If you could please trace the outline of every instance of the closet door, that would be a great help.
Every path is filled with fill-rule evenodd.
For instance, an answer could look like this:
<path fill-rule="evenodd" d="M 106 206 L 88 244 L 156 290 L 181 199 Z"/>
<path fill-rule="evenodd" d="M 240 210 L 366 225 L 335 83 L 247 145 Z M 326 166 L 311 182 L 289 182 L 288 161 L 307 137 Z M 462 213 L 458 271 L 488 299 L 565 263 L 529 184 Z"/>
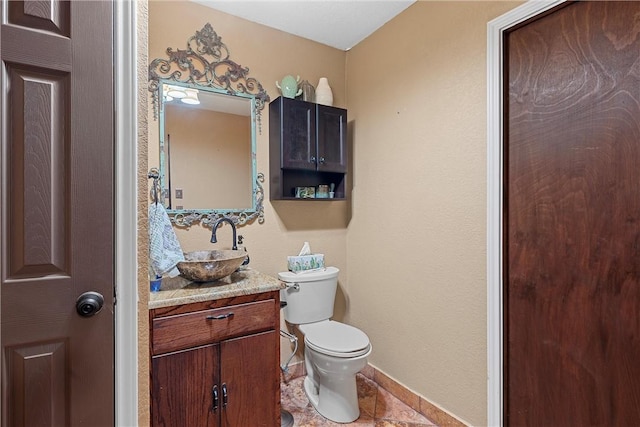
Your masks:
<path fill-rule="evenodd" d="M 508 97 L 506 140 L 505 261 L 505 419 L 510 426 L 640 426 L 640 32 L 639 28 L 640 2 L 574 2 L 506 34 Z"/>

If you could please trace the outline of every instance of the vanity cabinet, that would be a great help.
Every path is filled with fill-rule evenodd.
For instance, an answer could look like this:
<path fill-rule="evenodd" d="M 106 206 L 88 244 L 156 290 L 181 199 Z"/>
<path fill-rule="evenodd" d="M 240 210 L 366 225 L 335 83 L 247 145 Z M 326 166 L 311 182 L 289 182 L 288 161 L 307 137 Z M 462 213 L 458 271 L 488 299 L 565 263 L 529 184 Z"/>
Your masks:
<path fill-rule="evenodd" d="M 269 104 L 270 154 L 270 198 L 274 200 L 295 198 L 295 187 L 314 187 L 335 184 L 334 199 L 345 199 L 346 176 L 348 167 L 347 146 L 347 110 L 283 97 L 279 97 Z"/>
<path fill-rule="evenodd" d="M 150 310 L 151 338 L 151 426 L 260 426 L 271 427 L 280 425 L 279 332 L 279 291 L 257 294 Z"/>

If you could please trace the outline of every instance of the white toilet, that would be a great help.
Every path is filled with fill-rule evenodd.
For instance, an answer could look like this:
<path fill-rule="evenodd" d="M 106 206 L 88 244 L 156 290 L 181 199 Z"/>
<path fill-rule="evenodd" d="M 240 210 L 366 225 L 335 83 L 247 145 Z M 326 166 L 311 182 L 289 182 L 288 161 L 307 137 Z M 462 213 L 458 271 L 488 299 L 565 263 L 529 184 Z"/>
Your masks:
<path fill-rule="evenodd" d="M 281 300 L 288 302 L 284 309 L 285 320 L 296 326 L 304 336 L 305 348 L 305 364 L 307 375 L 304 381 L 304 389 L 309 400 L 318 412 L 327 419 L 340 423 L 352 422 L 359 417 L 359 411 L 355 376 L 366 364 L 372 349 L 369 339 L 365 333 L 354 327 L 329 319 L 333 316 L 334 302 L 337 286 L 338 268 L 328 267 L 320 271 L 301 273 L 283 272 L 278 275 L 279 279 L 287 284 L 287 288 L 281 291 Z"/>

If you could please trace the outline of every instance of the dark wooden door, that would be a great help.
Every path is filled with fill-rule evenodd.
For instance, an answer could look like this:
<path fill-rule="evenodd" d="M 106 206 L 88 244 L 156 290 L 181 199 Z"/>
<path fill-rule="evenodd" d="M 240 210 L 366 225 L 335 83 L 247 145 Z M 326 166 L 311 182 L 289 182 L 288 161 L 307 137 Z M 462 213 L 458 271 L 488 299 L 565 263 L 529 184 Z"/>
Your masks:
<path fill-rule="evenodd" d="M 281 136 L 282 152 L 281 167 L 284 169 L 299 169 L 316 170 L 316 160 L 317 156 L 316 145 L 316 127 L 315 104 L 307 102 L 281 97 L 280 100 L 281 115 L 280 119 L 282 124 L 281 129 L 282 134 Z"/>
<path fill-rule="evenodd" d="M 640 426 L 640 26 L 640 2 L 575 2 L 517 28 L 506 35 L 506 73 L 508 84 L 506 145 L 505 208 L 505 421 L 513 426 Z"/>
<path fill-rule="evenodd" d="M 153 375 L 152 388 L 152 426 L 157 427 L 191 426 L 214 427 L 219 425 L 220 413 L 222 409 L 222 392 L 218 386 L 219 348 L 217 343 L 197 348 L 152 357 L 152 371 Z"/>
<path fill-rule="evenodd" d="M 317 149 L 318 171 L 345 173 L 347 169 L 347 150 L 346 146 L 347 120 L 347 110 L 321 105 L 317 105 L 317 118 L 316 122 L 317 130 Z"/>
<path fill-rule="evenodd" d="M 2 426 L 112 426 L 114 422 L 114 194 L 113 3 L 100 1 L 71 2 L 59 1 L 3 1 L 0 36 L 2 133 L 0 139 L 0 172 L 2 176 L 0 191 L 0 278 L 2 373 Z M 81 317 L 76 311 L 76 299 L 86 291 L 98 291 L 105 299 L 103 309 L 92 317 Z"/>
<path fill-rule="evenodd" d="M 221 372 L 220 377 L 221 387 L 225 387 L 228 399 L 222 415 L 222 426 L 239 426 L 270 427 L 277 426 L 280 415 L 278 405 L 280 401 L 280 389 L 278 368 L 279 356 L 279 335 L 274 331 L 262 333 L 221 342 Z"/>

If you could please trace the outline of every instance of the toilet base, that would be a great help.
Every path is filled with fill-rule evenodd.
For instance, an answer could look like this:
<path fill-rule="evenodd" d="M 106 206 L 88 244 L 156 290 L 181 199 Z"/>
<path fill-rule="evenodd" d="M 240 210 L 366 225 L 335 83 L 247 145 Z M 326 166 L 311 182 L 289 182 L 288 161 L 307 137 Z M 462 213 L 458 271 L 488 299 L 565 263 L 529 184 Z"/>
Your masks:
<path fill-rule="evenodd" d="M 351 378 L 347 377 L 338 379 L 324 378 L 322 387 L 317 386 L 312 379 L 308 376 L 304 378 L 304 390 L 310 402 L 319 414 L 332 421 L 339 423 L 349 423 L 354 421 L 359 418 L 360 413 L 358 403 L 355 376 Z"/>

